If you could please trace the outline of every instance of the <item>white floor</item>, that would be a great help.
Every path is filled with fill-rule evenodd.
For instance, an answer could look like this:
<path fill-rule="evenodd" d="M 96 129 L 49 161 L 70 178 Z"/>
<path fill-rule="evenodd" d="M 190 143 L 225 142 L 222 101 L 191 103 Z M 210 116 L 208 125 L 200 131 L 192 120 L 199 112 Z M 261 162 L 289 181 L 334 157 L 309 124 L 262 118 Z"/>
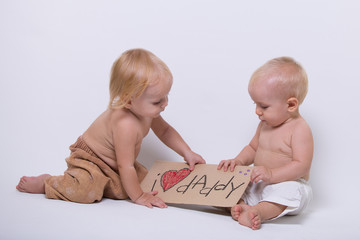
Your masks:
<path fill-rule="evenodd" d="M 8 240 L 13 239 L 125 239 L 169 239 L 173 240 L 192 239 L 244 239 L 248 238 L 253 240 L 258 239 L 320 239 L 333 240 L 344 239 L 350 240 L 360 239 L 360 225 L 357 214 L 352 214 L 351 209 L 343 206 L 339 208 L 327 208 L 311 205 L 307 212 L 300 216 L 287 216 L 269 223 L 263 224 L 260 230 L 254 231 L 240 225 L 225 212 L 217 208 L 191 205 L 172 205 L 165 209 L 149 209 L 132 203 L 128 201 L 118 201 L 107 199 L 95 204 L 79 204 L 47 199 L 42 195 L 21 193 L 15 190 L 15 182 L 8 182 L 3 190 L 0 207 L 0 239 Z"/>

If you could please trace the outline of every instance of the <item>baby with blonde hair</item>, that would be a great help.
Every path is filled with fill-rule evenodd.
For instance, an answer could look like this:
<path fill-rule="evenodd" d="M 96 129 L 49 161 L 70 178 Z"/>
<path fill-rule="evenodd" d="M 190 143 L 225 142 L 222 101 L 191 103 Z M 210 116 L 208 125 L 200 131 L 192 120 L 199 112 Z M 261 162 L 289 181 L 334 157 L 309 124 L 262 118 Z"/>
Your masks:
<path fill-rule="evenodd" d="M 108 107 L 77 140 L 74 144 L 70 146 L 71 154 L 66 160 L 68 167 L 63 176 L 53 176 L 46 174 L 35 177 L 22 177 L 16 187 L 20 192 L 37 193 L 45 193 L 48 198 L 84 203 L 92 203 L 100 200 L 104 197 L 115 199 L 125 199 L 129 197 L 135 203 L 152 208 L 154 206 L 162 208 L 168 207 L 160 198 L 156 197 L 157 191 L 147 193 L 142 191 L 140 183 L 147 173 L 146 168 L 136 161 L 143 139 L 151 129 L 161 141 L 184 158 L 192 170 L 195 164 L 205 163 L 203 158 L 191 150 L 176 130 L 172 127 L 161 117 L 161 113 L 168 106 L 168 95 L 174 79 L 167 65 L 152 53 L 143 49 L 132 49 L 123 53 L 117 61 L 113 64 L 110 82 L 110 99 Z"/>
<path fill-rule="evenodd" d="M 313 139 L 310 127 L 299 113 L 299 106 L 303 101 L 307 93 L 308 85 L 308 79 L 305 70 L 294 59 L 287 57 L 281 57 L 270 60 L 254 72 L 249 82 L 248 89 L 250 95 L 256 105 L 256 113 L 260 120 L 255 135 L 250 142 L 234 159 L 224 160 L 219 163 L 218 168 L 233 171 L 236 165 L 254 165 L 250 178 L 251 182 L 238 204 L 231 208 L 231 216 L 242 225 L 247 226 L 255 230 L 260 228 L 262 222 L 280 217 L 287 214 L 292 215 L 298 214 L 305 209 L 312 197 L 312 191 L 308 182 L 313 154 Z"/>

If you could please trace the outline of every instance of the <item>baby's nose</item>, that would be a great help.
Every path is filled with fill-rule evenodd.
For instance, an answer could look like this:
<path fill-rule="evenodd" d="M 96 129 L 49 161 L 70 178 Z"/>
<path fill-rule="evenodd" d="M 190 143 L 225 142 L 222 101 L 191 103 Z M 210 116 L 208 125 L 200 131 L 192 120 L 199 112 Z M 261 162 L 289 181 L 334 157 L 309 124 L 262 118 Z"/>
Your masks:
<path fill-rule="evenodd" d="M 256 113 L 259 117 L 260 116 L 263 114 L 261 110 L 257 107 L 256 109 Z"/>
<path fill-rule="evenodd" d="M 161 108 L 164 110 L 168 105 L 168 96 L 162 105 Z"/>

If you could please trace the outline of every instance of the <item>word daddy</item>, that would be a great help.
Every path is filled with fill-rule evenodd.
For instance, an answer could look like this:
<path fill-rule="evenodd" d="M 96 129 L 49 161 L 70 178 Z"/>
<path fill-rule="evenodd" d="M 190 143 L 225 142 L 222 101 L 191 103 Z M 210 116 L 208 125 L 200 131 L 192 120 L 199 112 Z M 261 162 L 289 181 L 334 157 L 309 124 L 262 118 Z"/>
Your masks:
<path fill-rule="evenodd" d="M 166 202 L 172 203 L 196 204 L 229 207 L 235 205 L 239 200 L 248 185 L 251 171 L 251 167 L 243 167 L 237 166 L 233 172 L 225 172 L 222 170 L 217 170 L 217 165 L 207 164 L 200 164 L 196 165 L 194 170 L 190 171 L 185 163 L 163 162 L 156 161 L 141 184 L 142 187 L 145 192 L 158 191 L 158 196 Z"/>

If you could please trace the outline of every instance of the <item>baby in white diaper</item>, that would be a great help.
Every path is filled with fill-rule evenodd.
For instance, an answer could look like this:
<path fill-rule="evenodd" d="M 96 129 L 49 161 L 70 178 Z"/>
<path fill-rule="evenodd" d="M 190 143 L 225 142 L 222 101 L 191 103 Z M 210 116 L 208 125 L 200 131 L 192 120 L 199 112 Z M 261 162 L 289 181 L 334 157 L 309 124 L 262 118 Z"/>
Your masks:
<path fill-rule="evenodd" d="M 239 203 L 231 208 L 231 216 L 240 223 L 253 229 L 259 229 L 262 222 L 280 217 L 287 214 L 298 214 L 305 209 L 312 197 L 312 190 L 308 183 L 313 153 L 313 139 L 311 129 L 299 112 L 299 106 L 303 101 L 307 93 L 308 85 L 308 79 L 305 70 L 294 59 L 287 57 L 279 57 L 267 62 L 253 73 L 248 86 L 248 91 L 256 106 L 256 113 L 259 117 L 260 122 L 253 138 L 234 159 L 224 160 L 219 163 L 218 168 L 233 171 L 236 165 L 254 165 L 250 178 L 251 182 Z"/>

